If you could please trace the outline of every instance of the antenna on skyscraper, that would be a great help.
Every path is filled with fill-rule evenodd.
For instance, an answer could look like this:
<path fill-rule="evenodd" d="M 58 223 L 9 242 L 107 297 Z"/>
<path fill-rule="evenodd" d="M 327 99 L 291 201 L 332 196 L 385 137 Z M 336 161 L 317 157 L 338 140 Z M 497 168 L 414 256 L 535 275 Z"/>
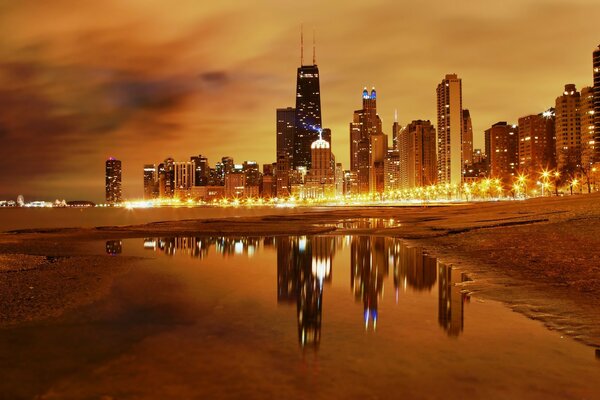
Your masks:
<path fill-rule="evenodd" d="M 395 109 L 394 119 L 394 123 L 395 121 L 397 124 L 398 120 L 398 116 L 397 109 Z"/>
<path fill-rule="evenodd" d="M 315 30 L 313 27 L 313 65 L 316 65 L 316 43 L 315 34 Z"/>
<path fill-rule="evenodd" d="M 301 55 L 301 67 L 303 64 L 303 25 L 301 24 Z"/>

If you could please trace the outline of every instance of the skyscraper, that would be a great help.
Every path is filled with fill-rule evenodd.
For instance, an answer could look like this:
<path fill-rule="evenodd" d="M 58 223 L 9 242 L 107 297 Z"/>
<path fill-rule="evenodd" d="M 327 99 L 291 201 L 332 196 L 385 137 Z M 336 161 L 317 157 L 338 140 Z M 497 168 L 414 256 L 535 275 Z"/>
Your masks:
<path fill-rule="evenodd" d="M 122 176 L 122 168 L 121 161 L 111 157 L 105 162 L 105 193 L 106 203 L 112 205 L 116 204 L 121 203 L 122 199 L 122 190 L 121 186 Z"/>
<path fill-rule="evenodd" d="M 281 152 L 289 157 L 289 165 L 293 165 L 294 145 L 294 141 L 296 126 L 295 127 L 296 109 L 291 107 L 279 108 L 276 111 L 276 158 Z"/>
<path fill-rule="evenodd" d="M 600 163 L 600 44 L 597 49 L 593 52 L 593 80 L 594 84 L 593 88 L 594 120 L 595 131 L 594 135 L 595 146 L 595 161 Z"/>
<path fill-rule="evenodd" d="M 580 106 L 580 94 L 577 90 L 575 84 L 567 84 L 562 95 L 557 97 L 555 110 L 556 120 L 555 128 L 556 136 L 556 145 L 557 167 L 562 170 L 568 170 L 572 172 L 581 164 L 581 131 Z"/>
<path fill-rule="evenodd" d="M 584 169 L 589 170 L 594 162 L 595 156 L 595 136 L 594 93 L 592 87 L 585 87 L 581 89 L 580 106 L 581 141 L 581 162 Z"/>
<path fill-rule="evenodd" d="M 175 198 L 184 199 L 190 196 L 190 189 L 194 186 L 195 174 L 195 166 L 193 162 L 189 161 L 189 162 L 173 162 L 174 174 L 174 179 L 175 183 L 174 188 L 174 194 Z"/>
<path fill-rule="evenodd" d="M 383 192 L 384 182 L 384 176 L 383 165 L 385 157 L 387 153 L 387 136 L 382 133 L 382 123 L 380 118 L 377 114 L 376 92 L 374 88 L 369 92 L 365 86 L 362 95 L 362 100 L 363 108 L 354 112 L 353 120 L 350 124 L 350 138 L 351 146 L 350 150 L 351 170 L 357 173 L 359 190 L 360 193 L 379 192 Z"/>
<path fill-rule="evenodd" d="M 472 164 L 473 152 L 473 134 L 472 123 L 470 113 L 468 109 L 463 109 L 463 123 L 462 146 L 462 156 L 464 165 L 468 165 Z"/>
<path fill-rule="evenodd" d="M 295 117 L 295 132 L 294 143 L 293 168 L 304 167 L 310 170 L 311 147 L 312 143 L 319 139 L 319 133 L 322 128 L 319 74 L 314 54 L 314 43 L 313 45 L 313 61 L 312 65 L 304 65 L 303 54 L 303 46 L 301 50 L 301 65 L 297 70 L 296 98 Z"/>
<path fill-rule="evenodd" d="M 506 183 L 511 183 L 511 179 L 516 173 L 518 162 L 518 129 L 517 125 L 511 125 L 503 121 L 495 124 L 489 129 L 485 131 L 485 135 L 486 153 L 488 154 L 489 168 L 489 172 L 492 177 L 501 179 Z"/>
<path fill-rule="evenodd" d="M 460 185 L 462 181 L 462 171 L 463 167 L 462 152 L 462 139 L 463 121 L 462 98 L 462 80 L 455 74 L 447 74 L 437 88 L 437 106 L 438 128 L 438 150 L 437 154 L 438 170 L 438 183 L 456 185 Z"/>
<path fill-rule="evenodd" d="M 171 199 L 174 195 L 175 189 L 175 185 L 174 158 L 170 157 L 164 160 L 164 166 L 164 194 L 160 195 Z"/>
<path fill-rule="evenodd" d="M 394 117 L 394 121 L 392 127 L 392 133 L 393 139 L 392 137 L 393 143 L 393 149 L 397 150 L 398 148 L 398 137 L 400 133 L 401 126 L 398 122 L 398 117 L 397 110 L 395 110 Z"/>

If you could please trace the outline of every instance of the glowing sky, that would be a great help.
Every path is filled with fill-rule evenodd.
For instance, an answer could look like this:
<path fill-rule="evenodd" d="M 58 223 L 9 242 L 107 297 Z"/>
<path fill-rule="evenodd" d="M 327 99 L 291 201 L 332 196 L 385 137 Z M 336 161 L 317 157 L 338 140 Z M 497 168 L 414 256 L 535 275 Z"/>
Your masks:
<path fill-rule="evenodd" d="M 600 0 L 550 1 L 528 0 L 479 1 L 302 1 L 242 1 L 52 0 L 0 1 L 0 198 L 15 198 L 18 193 L 48 200 L 56 198 L 103 200 L 105 159 L 110 155 L 123 160 L 124 197 L 142 196 L 142 166 L 172 156 L 177 160 L 188 160 L 193 153 L 207 155 L 212 166 L 224 155 L 233 156 L 238 163 L 248 159 L 270 164 L 275 158 L 275 108 L 294 105 L 295 72 L 299 62 L 299 26 L 304 23 L 306 41 L 310 45 L 313 27 L 317 38 L 317 61 L 321 74 L 323 125 L 332 129 L 332 150 L 347 169 L 349 156 L 348 126 L 353 110 L 360 108 L 362 87 L 375 85 L 385 133 L 390 134 L 395 108 L 403 125 L 414 119 L 436 119 L 435 88 L 446 73 L 457 73 L 463 80 L 463 105 L 471 110 L 476 147 L 483 146 L 483 130 L 499 120 L 515 122 L 519 116 L 540 112 L 552 105 L 566 83 L 575 83 L 579 89 L 592 83 L 591 51 L 600 43 L 600 33 L 593 18 L 600 14 Z"/>

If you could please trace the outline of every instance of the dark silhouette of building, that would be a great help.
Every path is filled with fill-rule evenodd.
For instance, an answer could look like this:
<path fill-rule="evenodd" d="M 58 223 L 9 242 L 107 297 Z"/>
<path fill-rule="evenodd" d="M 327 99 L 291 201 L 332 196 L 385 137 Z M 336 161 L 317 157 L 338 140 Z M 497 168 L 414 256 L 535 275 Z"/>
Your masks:
<path fill-rule="evenodd" d="M 122 202 L 122 165 L 120 160 L 111 157 L 106 161 L 105 168 L 105 193 L 106 203 L 112 205 L 117 204 Z"/>
<path fill-rule="evenodd" d="M 463 109 L 462 113 L 463 119 L 462 144 L 462 157 L 464 165 L 468 165 L 472 164 L 473 160 L 473 135 L 472 122 L 469 109 Z"/>
<path fill-rule="evenodd" d="M 438 264 L 438 287 L 439 291 L 438 304 L 438 321 L 440 326 L 447 332 L 448 336 L 458 336 L 464 330 L 464 303 L 468 298 L 465 294 L 461 293 L 461 288 L 457 284 L 465 281 L 465 277 L 463 273 L 443 264 Z"/>
<path fill-rule="evenodd" d="M 158 197 L 158 188 L 157 169 L 155 164 L 145 164 L 144 167 L 143 177 L 144 191 L 144 199 L 147 200 L 154 199 Z"/>
<path fill-rule="evenodd" d="M 285 154 L 288 158 L 288 164 L 290 168 L 293 164 L 294 148 L 294 142 L 296 127 L 296 109 L 291 107 L 285 108 L 278 108 L 276 112 L 276 159 L 281 154 Z"/>
<path fill-rule="evenodd" d="M 194 178 L 195 186 L 207 186 L 209 182 L 210 176 L 210 168 L 207 157 L 200 155 L 197 156 L 192 156 L 190 159 L 194 165 Z"/>
<path fill-rule="evenodd" d="M 308 170 L 311 168 L 311 144 L 319 138 L 319 133 L 322 127 L 319 72 L 314 54 L 314 43 L 313 46 L 313 61 L 312 65 L 304 65 L 303 52 L 303 42 L 301 42 L 301 65 L 297 70 L 296 98 L 295 117 L 295 130 L 294 143 L 293 168 L 304 167 Z"/>

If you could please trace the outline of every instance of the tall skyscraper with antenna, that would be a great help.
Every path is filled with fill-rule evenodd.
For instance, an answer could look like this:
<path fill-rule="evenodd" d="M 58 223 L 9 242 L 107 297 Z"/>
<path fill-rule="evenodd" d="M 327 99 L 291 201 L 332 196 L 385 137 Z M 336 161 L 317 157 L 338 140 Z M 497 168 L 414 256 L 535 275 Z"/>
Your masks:
<path fill-rule="evenodd" d="M 316 64 L 315 44 L 313 35 L 313 54 L 312 65 L 304 65 L 304 57 L 303 34 L 301 30 L 301 65 L 297 70 L 296 100 L 295 115 L 295 132 L 294 143 L 293 168 L 304 167 L 310 170 L 311 166 L 311 144 L 319 139 L 319 133 L 322 129 L 319 74 L 318 68 Z"/>

